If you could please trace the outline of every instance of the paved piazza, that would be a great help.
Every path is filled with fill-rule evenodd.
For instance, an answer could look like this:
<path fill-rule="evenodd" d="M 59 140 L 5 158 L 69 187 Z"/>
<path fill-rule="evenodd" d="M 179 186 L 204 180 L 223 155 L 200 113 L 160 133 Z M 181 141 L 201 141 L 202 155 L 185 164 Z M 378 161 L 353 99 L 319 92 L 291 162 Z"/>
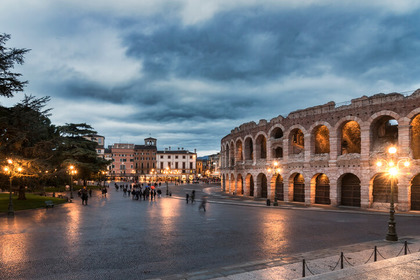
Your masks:
<path fill-rule="evenodd" d="M 299 253 L 332 248 L 368 241 L 384 239 L 387 229 L 388 214 L 356 210 L 325 211 L 321 208 L 277 207 L 266 207 L 251 200 L 227 198 L 216 186 L 198 185 L 170 186 L 173 197 L 164 196 L 156 201 L 136 201 L 111 187 L 107 198 L 102 198 L 99 192 L 95 193 L 88 206 L 82 206 L 80 199 L 76 198 L 74 203 L 70 203 L 50 209 L 45 209 L 17 212 L 14 218 L 7 218 L 5 214 L 0 215 L 0 279 L 131 279 L 176 278 L 176 274 L 191 273 L 250 262 L 285 257 L 292 257 Z M 409 215 L 397 215 L 397 231 L 400 237 L 420 235 L 420 214 Z M 199 201 L 193 205 L 185 203 L 185 193 L 196 189 L 198 201 L 205 192 L 209 197 L 206 213 L 198 210 Z"/>

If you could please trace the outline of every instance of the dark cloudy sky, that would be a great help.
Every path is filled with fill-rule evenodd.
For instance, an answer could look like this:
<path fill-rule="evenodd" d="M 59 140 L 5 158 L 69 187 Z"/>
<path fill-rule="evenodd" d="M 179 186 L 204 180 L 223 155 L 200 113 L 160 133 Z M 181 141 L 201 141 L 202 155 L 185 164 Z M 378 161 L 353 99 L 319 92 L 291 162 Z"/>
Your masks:
<path fill-rule="evenodd" d="M 105 136 L 107 145 L 119 142 L 142 144 L 144 139 L 150 135 L 158 139 L 158 148 L 173 147 L 196 148 L 200 156 L 216 152 L 220 149 L 220 139 L 241 123 L 273 118 L 281 114 L 285 116 L 292 111 L 333 101 L 337 103 L 381 92 L 411 92 L 420 87 L 420 0 L 340 0 L 266 0 L 117 0 L 0 0 L 0 32 L 13 35 L 6 46 L 31 49 L 23 66 L 16 69 L 30 82 L 25 92 L 39 97 L 51 95 L 52 121 L 56 124 L 84 122 L 92 125 L 98 133 Z M 0 99 L 1 105 L 12 105 L 22 98 L 19 94 L 16 99 Z"/>

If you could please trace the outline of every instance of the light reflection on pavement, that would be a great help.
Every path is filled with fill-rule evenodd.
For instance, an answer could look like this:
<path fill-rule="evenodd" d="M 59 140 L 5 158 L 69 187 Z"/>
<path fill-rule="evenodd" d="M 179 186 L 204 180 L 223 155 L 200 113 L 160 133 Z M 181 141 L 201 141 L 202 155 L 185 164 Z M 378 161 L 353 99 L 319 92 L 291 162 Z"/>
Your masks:
<path fill-rule="evenodd" d="M 388 216 L 338 213 L 326 213 L 268 208 L 259 208 L 220 204 L 208 203 L 206 212 L 198 211 L 199 202 L 186 204 L 184 187 L 171 185 L 170 190 L 181 199 L 163 196 L 155 201 L 136 201 L 111 188 L 106 198 L 102 198 L 100 192 L 95 192 L 93 198 L 89 199 L 88 206 L 81 205 L 81 200 L 76 197 L 74 202 L 53 208 L 17 212 L 14 219 L 9 219 L 4 215 L 0 216 L 0 279 L 146 279 L 231 265 L 250 261 L 287 256 L 294 253 L 327 248 L 382 238 L 386 230 Z M 401 235 L 419 234 L 419 217 L 397 217 L 397 229 Z M 187 190 L 196 189 L 198 201 L 203 194 L 201 185 L 188 185 Z"/>

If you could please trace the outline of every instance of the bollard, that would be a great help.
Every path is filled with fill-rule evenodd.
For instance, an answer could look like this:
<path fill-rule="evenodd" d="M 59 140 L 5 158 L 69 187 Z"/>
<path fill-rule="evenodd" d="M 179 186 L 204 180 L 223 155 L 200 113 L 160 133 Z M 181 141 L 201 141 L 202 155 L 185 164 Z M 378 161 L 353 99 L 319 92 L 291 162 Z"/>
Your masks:
<path fill-rule="evenodd" d="M 340 259 L 341 263 L 341 266 L 340 264 L 342 270 L 344 267 L 344 256 L 342 251 L 341 253 Z"/>
<path fill-rule="evenodd" d="M 404 244 L 404 255 L 407 255 L 407 247 L 408 249 L 407 241 L 405 241 Z"/>
<path fill-rule="evenodd" d="M 277 198 L 274 198 L 273 206 L 278 206 L 278 203 Z"/>
<path fill-rule="evenodd" d="M 374 262 L 378 261 L 377 260 L 377 246 L 375 246 L 374 249 Z"/>
<path fill-rule="evenodd" d="M 267 204 L 265 205 L 270 206 L 271 203 L 269 198 L 268 200 L 267 198 L 266 203 Z"/>
<path fill-rule="evenodd" d="M 302 277 L 305 277 L 305 265 L 306 267 L 305 259 L 303 259 L 302 275 Z"/>

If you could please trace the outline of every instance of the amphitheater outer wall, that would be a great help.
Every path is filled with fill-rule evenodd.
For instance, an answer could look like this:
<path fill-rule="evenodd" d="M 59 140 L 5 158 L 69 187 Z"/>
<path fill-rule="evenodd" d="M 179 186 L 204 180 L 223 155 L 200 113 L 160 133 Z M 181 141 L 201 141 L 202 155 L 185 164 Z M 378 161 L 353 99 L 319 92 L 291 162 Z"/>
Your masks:
<path fill-rule="evenodd" d="M 294 201 L 308 205 L 319 204 L 326 204 L 334 206 L 343 205 L 364 208 L 388 209 L 392 188 L 394 191 L 394 199 L 397 211 L 416 211 L 420 209 L 420 89 L 408 96 L 397 93 L 385 94 L 377 94 L 370 97 L 364 96 L 353 100 L 346 105 L 338 106 L 333 102 L 293 112 L 286 117 L 279 116 L 268 121 L 262 119 L 257 123 L 253 122 L 245 123 L 235 128 L 221 140 L 221 168 L 222 190 L 231 194 L 289 202 Z M 380 160 L 392 161 L 386 150 L 391 146 L 397 147 L 398 152 L 393 159 L 399 169 L 393 188 L 386 169 L 375 164 Z M 402 165 L 407 161 L 411 164 L 408 168 Z"/>

